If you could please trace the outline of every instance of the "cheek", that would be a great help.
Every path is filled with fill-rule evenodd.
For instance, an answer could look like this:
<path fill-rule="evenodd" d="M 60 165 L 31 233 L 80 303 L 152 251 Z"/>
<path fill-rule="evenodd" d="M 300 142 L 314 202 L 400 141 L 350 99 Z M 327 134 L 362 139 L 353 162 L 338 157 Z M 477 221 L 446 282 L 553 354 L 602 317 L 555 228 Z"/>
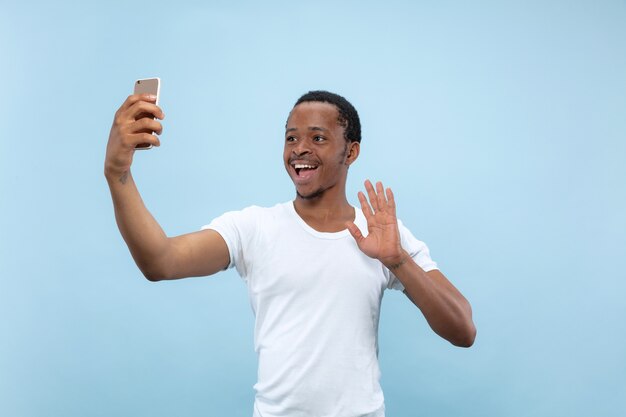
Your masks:
<path fill-rule="evenodd" d="M 286 149 L 283 154 L 283 162 L 285 169 L 289 170 L 289 158 L 290 156 L 288 151 L 287 153 Z"/>

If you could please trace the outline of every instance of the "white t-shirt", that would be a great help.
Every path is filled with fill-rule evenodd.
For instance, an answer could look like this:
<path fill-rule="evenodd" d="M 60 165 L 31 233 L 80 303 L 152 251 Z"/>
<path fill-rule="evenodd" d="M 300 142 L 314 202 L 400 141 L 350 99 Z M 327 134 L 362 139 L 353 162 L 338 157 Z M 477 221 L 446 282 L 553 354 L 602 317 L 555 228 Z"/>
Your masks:
<path fill-rule="evenodd" d="M 403 290 L 402 284 L 382 263 L 363 254 L 347 229 L 336 233 L 317 232 L 298 215 L 291 201 L 269 208 L 252 206 L 240 211 L 228 212 L 201 229 L 214 229 L 225 239 L 230 255 L 229 268 L 234 266 L 247 285 L 251 305 L 255 315 L 255 350 L 258 355 L 258 381 L 255 385 L 255 417 L 366 417 L 384 417 L 383 394 L 379 383 L 378 344 L 377 338 L 380 308 L 383 292 L 387 288 Z M 425 271 L 437 268 L 425 244 L 417 239 L 399 222 L 402 246 Z M 367 236 L 367 222 L 361 211 L 356 209 L 355 224 Z"/>

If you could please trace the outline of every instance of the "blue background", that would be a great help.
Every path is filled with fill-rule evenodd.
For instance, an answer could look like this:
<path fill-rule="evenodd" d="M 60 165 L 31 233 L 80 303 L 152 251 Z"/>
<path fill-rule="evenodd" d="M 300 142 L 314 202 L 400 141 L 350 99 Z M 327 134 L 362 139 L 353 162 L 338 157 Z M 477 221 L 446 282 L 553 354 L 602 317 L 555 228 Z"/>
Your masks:
<path fill-rule="evenodd" d="M 454 348 L 431 332 L 418 310 L 398 291 L 385 294 L 380 327 L 380 357 L 388 416 L 618 416 L 626 410 L 626 18 L 625 1 L 437 2 L 187 2 L 175 5 L 163 2 L 60 2 L 1 2 L 0 29 L 0 416 L 251 416 L 256 367 L 252 335 L 253 319 L 245 287 L 234 271 L 175 282 L 150 283 L 138 272 L 116 227 L 109 193 L 103 174 L 104 152 L 113 115 L 139 78 L 157 76 L 162 78 L 161 104 L 166 114 L 161 148 L 137 154 L 132 170 L 145 202 L 169 236 L 195 231 L 224 211 L 291 200 L 295 191 L 281 164 L 284 123 L 294 100 L 309 89 L 327 89 L 344 95 L 358 108 L 363 126 L 362 154 L 350 173 L 348 191 L 353 204 L 364 179 L 380 180 L 395 190 L 400 218 L 429 248 L 443 271 L 471 301 L 479 334 L 471 350 Z"/>

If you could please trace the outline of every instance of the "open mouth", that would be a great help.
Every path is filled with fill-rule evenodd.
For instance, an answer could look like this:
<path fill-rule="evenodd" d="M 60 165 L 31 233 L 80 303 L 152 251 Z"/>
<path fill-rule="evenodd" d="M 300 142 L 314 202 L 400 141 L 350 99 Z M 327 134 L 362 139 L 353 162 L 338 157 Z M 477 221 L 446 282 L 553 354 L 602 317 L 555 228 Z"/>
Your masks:
<path fill-rule="evenodd" d="M 319 165 L 312 163 L 293 163 L 291 164 L 294 169 L 297 178 L 301 180 L 307 180 L 312 177 L 318 168 Z"/>
<path fill-rule="evenodd" d="M 317 169 L 317 165 L 305 164 L 295 164 L 293 165 L 297 175 L 299 176 L 302 175 L 300 174 L 305 175 L 311 171 L 313 171 Z"/>

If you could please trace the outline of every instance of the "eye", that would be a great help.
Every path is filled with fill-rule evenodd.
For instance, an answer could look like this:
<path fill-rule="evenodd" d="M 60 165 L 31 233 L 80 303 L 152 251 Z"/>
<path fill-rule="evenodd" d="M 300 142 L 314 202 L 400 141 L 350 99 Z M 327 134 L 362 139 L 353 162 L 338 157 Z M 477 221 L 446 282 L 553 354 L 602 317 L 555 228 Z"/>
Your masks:
<path fill-rule="evenodd" d="M 293 136 L 289 136 L 287 137 L 286 138 L 286 142 L 295 142 L 296 140 L 297 139 Z"/>
<path fill-rule="evenodd" d="M 322 142 L 326 140 L 323 136 L 318 135 L 313 138 L 314 143 L 315 142 Z"/>

